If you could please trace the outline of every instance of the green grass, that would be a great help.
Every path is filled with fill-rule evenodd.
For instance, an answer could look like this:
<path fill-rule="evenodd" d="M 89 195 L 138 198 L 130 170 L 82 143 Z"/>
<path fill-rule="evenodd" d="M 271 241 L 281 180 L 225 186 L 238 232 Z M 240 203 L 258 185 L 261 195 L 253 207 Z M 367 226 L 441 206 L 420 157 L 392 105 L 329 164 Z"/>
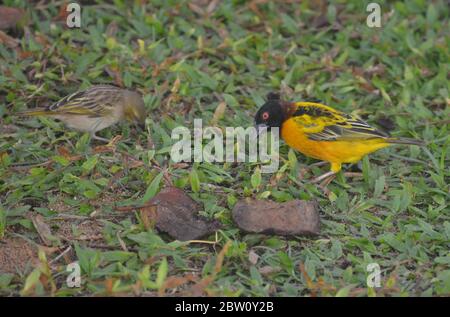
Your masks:
<path fill-rule="evenodd" d="M 225 1 L 208 14 L 197 13 L 208 5 L 191 6 L 179 1 L 150 1 L 144 6 L 117 0 L 113 4 L 83 5 L 81 29 L 68 29 L 57 17 L 61 8 L 51 4 L 29 9 L 28 26 L 7 33 L 21 42 L 16 50 L 0 45 L 0 247 L 15 238 L 43 245 L 30 218 L 40 213 L 58 239 L 52 240 L 54 248 L 40 252 L 38 263 L 13 273 L 0 274 L 0 295 L 26 295 L 147 294 L 162 293 L 165 281 L 188 276 L 195 280 L 179 288 L 167 288 L 166 294 L 195 293 L 191 286 L 203 278 L 212 277 L 206 288 L 207 294 L 230 296 L 294 296 L 317 295 L 384 296 L 432 296 L 450 294 L 449 133 L 449 11 L 445 1 L 379 1 L 383 13 L 382 28 L 368 28 L 365 22 L 367 15 L 363 1 L 333 1 L 321 11 L 313 0 L 296 3 L 262 3 L 252 9 L 243 1 Z M 282 142 L 280 172 L 253 176 L 258 164 L 215 164 L 197 163 L 183 168 L 170 162 L 171 130 L 180 124 L 191 128 L 195 117 L 210 123 L 220 102 L 226 102 L 225 114 L 217 121 L 217 127 L 252 125 L 255 113 L 270 91 L 281 91 L 285 99 L 317 98 L 338 109 L 360 115 L 371 123 L 392 126 L 392 135 L 423 139 L 427 147 L 399 146 L 379 151 L 362 162 L 363 179 L 339 179 L 330 184 L 328 196 L 307 180 L 314 175 L 298 178 L 300 169 L 314 161 L 292 151 Z M 52 102 L 65 95 L 95 83 L 113 83 L 142 91 L 148 112 L 147 131 L 141 132 L 126 124 L 101 131 L 101 137 L 124 136 L 114 152 L 94 153 L 86 135 L 64 129 L 62 124 L 48 118 L 14 118 L 13 113 Z M 115 211 L 114 204 L 129 205 L 151 196 L 169 180 L 204 205 L 203 215 L 220 220 L 224 229 L 206 239 L 217 244 L 177 242 L 146 227 L 138 213 Z M 248 196 L 283 201 L 295 199 L 318 200 L 323 233 L 317 238 L 267 236 L 241 233 L 231 221 L 231 211 L 236 200 Z M 51 262 L 70 246 L 67 261 L 79 259 L 83 282 L 80 288 L 67 288 L 64 257 Z M 366 265 L 376 261 L 382 269 L 381 288 L 366 287 Z M 5 0 L 5 5 L 26 7 L 26 0 Z M 327 170 L 323 167 L 312 170 L 315 176 Z M 255 254 L 260 255 L 255 265 L 248 260 Z M 229 247 L 222 255 L 218 254 L 229 240 Z M 59 230 L 66 225 L 66 237 Z M 163 169 L 168 177 L 159 176 Z"/>

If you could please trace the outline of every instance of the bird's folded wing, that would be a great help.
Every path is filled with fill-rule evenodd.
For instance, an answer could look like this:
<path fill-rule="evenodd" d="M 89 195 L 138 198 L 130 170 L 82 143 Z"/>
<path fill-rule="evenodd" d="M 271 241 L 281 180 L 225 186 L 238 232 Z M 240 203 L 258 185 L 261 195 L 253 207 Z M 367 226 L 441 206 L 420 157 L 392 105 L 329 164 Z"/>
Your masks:
<path fill-rule="evenodd" d="M 107 115 L 113 110 L 113 105 L 108 98 L 103 98 L 106 96 L 98 95 L 98 96 L 84 92 L 77 92 L 65 97 L 57 102 L 48 107 L 48 111 L 56 112 L 64 114 L 86 115 L 92 117 L 99 117 Z"/>
<path fill-rule="evenodd" d="M 348 140 L 364 140 L 376 138 L 388 138 L 388 135 L 372 127 L 365 122 L 355 117 L 335 110 L 324 105 L 312 103 L 305 103 L 304 107 L 299 107 L 293 117 L 294 120 L 308 137 L 310 140 L 321 141 L 335 141 L 339 140 L 343 141 Z"/>

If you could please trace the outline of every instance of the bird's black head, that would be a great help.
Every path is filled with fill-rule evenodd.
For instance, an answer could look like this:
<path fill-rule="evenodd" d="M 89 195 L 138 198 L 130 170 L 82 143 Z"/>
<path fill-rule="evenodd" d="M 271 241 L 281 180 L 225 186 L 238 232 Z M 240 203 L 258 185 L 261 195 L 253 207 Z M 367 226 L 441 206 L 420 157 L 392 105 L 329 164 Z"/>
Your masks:
<path fill-rule="evenodd" d="M 267 97 L 267 101 L 258 111 L 255 116 L 255 124 L 258 131 L 259 132 L 265 128 L 268 130 L 273 127 L 281 128 L 282 123 L 285 119 L 285 112 L 281 104 L 280 96 L 277 94 L 269 93 Z"/>

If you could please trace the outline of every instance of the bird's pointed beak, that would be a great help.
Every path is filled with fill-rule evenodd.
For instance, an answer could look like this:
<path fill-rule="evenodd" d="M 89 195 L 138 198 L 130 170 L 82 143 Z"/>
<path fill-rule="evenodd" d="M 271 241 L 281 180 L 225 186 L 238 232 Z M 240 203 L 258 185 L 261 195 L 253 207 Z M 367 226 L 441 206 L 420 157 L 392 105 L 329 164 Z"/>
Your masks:
<path fill-rule="evenodd" d="M 262 134 L 263 132 L 268 130 L 268 126 L 265 124 L 258 124 L 255 126 L 257 133 L 258 136 Z"/>

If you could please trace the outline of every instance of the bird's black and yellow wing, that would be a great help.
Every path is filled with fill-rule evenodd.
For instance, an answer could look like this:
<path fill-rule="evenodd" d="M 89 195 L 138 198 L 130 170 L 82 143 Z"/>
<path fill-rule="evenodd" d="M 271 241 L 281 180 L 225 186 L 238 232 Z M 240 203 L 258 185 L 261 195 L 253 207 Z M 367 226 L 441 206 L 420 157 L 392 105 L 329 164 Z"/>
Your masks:
<path fill-rule="evenodd" d="M 62 99 L 46 108 L 46 111 L 56 114 L 61 114 L 86 115 L 92 117 L 100 117 L 108 115 L 113 109 L 115 104 L 119 102 L 122 97 L 120 88 L 107 85 L 97 85 L 83 91 L 76 92 L 63 98 Z"/>
<path fill-rule="evenodd" d="M 291 118 L 296 122 L 298 126 L 307 136 L 310 140 L 320 141 L 357 140 L 364 140 L 376 138 L 390 138 L 388 135 L 372 127 L 357 117 L 343 113 L 325 105 L 313 102 L 300 102 L 295 103 L 296 109 Z"/>

